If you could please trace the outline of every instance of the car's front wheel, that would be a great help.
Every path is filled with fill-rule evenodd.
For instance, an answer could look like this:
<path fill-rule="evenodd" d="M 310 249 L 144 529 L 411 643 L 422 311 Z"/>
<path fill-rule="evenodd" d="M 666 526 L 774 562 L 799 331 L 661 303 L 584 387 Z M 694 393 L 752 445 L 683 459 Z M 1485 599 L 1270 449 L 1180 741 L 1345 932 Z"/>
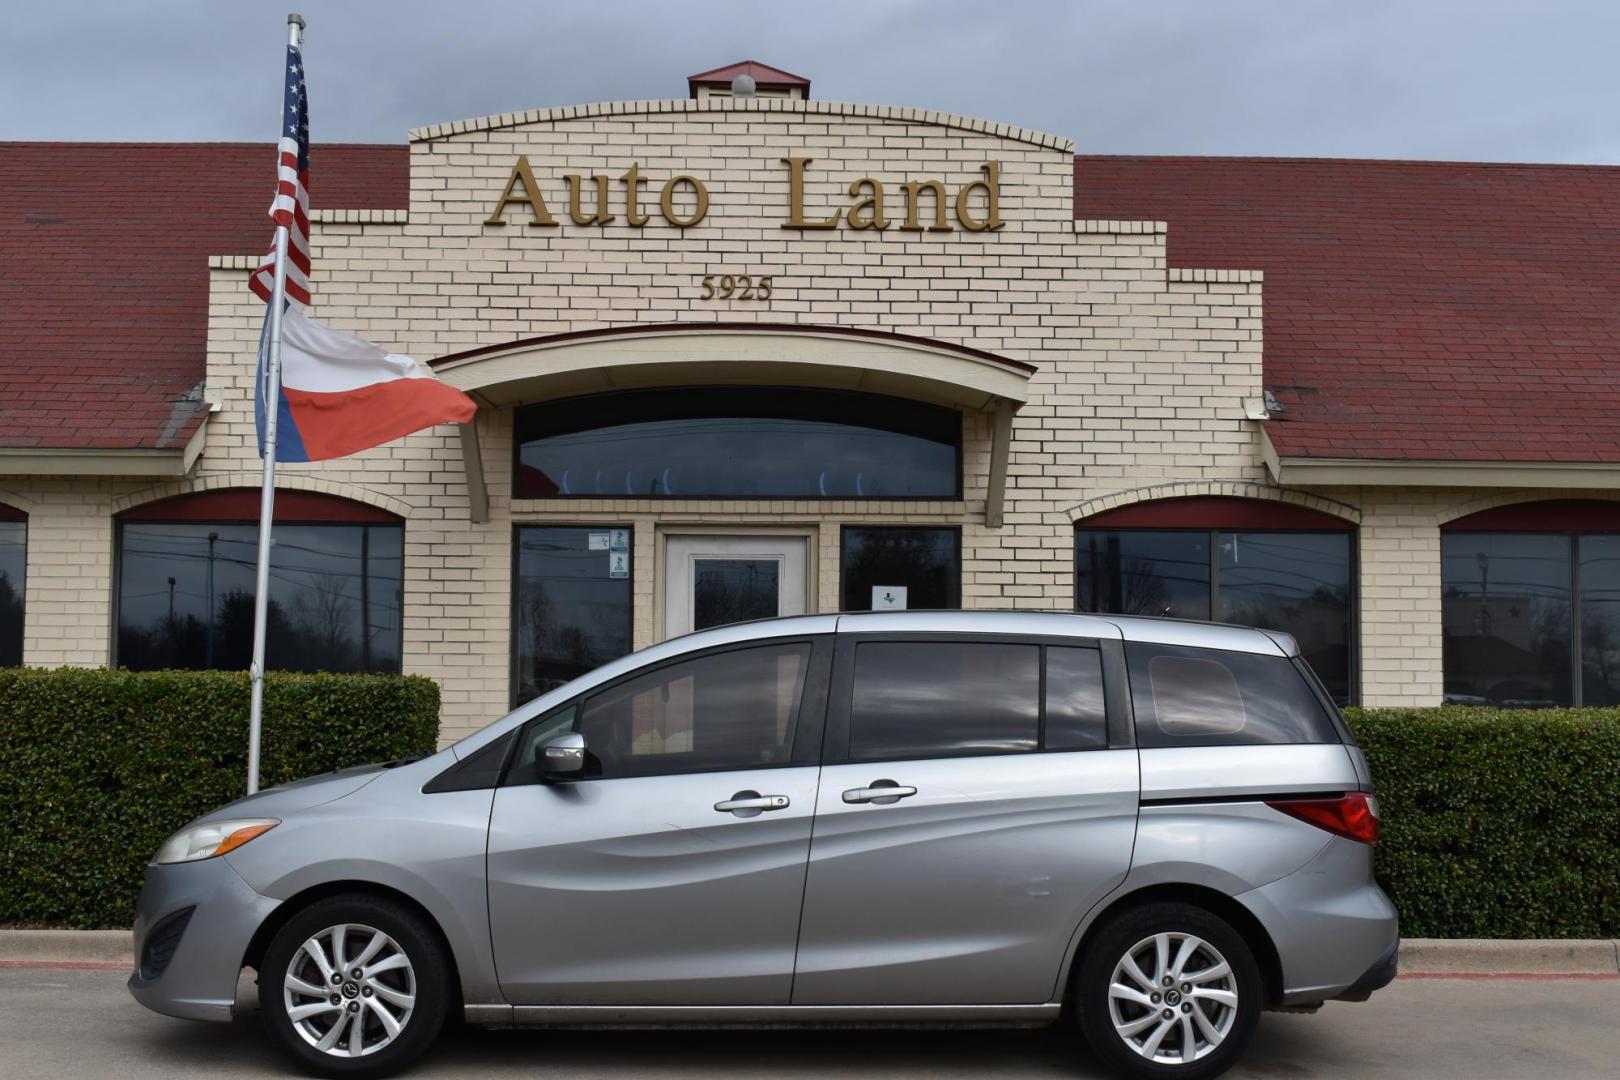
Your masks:
<path fill-rule="evenodd" d="M 353 895 L 324 898 L 294 915 L 270 941 L 259 975 L 259 1006 L 270 1038 L 305 1070 L 329 1077 L 380 1077 L 416 1061 L 430 1047 L 445 1022 L 451 998 L 449 963 L 436 934 L 414 910 L 380 897 Z"/>
<path fill-rule="evenodd" d="M 1248 945 L 1228 923 L 1203 908 L 1177 903 L 1153 903 L 1125 912 L 1104 925 L 1089 943 L 1077 974 L 1076 1001 L 1079 1023 L 1096 1056 L 1119 1073 L 1131 1077 L 1204 1080 L 1230 1069 L 1250 1041 L 1261 1011 L 1263 992 L 1258 966 Z"/>

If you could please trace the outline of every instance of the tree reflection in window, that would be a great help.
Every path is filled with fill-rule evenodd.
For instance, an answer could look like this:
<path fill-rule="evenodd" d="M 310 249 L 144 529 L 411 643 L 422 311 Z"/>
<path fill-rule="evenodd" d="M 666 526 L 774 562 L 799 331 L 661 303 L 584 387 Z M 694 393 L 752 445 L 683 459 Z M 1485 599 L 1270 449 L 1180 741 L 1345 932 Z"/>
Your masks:
<path fill-rule="evenodd" d="M 251 661 L 257 538 L 256 525 L 168 521 L 120 525 L 117 664 L 136 670 L 170 668 L 245 670 Z M 401 668 L 403 553 L 401 525 L 277 524 L 272 528 L 271 591 L 267 614 L 266 663 L 272 670 L 397 673 Z"/>

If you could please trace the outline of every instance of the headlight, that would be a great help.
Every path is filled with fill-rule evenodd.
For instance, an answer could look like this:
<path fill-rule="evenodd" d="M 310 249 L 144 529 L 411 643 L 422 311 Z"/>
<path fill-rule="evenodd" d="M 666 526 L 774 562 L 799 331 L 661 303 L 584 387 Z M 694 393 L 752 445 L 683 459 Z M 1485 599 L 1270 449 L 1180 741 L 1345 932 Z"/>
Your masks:
<path fill-rule="evenodd" d="M 222 855 L 243 845 L 273 828 L 280 822 L 275 819 L 239 819 L 213 822 L 197 825 L 181 830 L 166 841 L 156 854 L 153 861 L 159 864 L 168 864 L 202 860 Z"/>

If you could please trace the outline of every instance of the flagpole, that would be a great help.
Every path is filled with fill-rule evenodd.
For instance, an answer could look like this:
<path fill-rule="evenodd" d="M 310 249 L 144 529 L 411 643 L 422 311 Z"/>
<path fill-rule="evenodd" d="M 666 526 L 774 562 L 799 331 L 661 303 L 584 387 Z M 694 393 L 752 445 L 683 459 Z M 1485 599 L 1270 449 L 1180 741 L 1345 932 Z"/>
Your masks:
<path fill-rule="evenodd" d="M 259 790 L 260 755 L 272 529 L 274 506 L 274 483 L 280 398 L 282 329 L 290 227 L 278 223 L 274 235 L 275 254 L 272 296 L 270 301 L 264 400 L 263 470 L 258 538 L 252 659 L 250 669 L 251 685 L 247 793 L 252 794 Z M 288 44 L 291 49 L 300 47 L 304 21 L 299 14 L 288 14 Z"/>

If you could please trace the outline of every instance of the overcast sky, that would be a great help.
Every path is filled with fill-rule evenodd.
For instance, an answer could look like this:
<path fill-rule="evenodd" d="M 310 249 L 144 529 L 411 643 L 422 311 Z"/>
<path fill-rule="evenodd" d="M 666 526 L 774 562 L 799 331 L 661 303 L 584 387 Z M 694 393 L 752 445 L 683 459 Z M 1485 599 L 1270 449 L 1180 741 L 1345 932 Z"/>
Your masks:
<path fill-rule="evenodd" d="M 270 140 L 278 113 L 285 12 L 295 7 L 305 15 L 313 134 L 317 141 L 402 142 L 408 127 L 522 109 L 602 100 L 686 96 L 685 75 L 738 59 L 757 59 L 812 79 L 816 98 L 924 106 L 1072 136 L 1081 152 L 1347 156 L 1620 163 L 1620 2 L 1605 0 L 818 0 L 804 3 L 693 0 L 558 2 L 551 0 L 291 0 L 291 7 L 260 0 L 6 0 L 0 53 L 0 139 Z"/>

